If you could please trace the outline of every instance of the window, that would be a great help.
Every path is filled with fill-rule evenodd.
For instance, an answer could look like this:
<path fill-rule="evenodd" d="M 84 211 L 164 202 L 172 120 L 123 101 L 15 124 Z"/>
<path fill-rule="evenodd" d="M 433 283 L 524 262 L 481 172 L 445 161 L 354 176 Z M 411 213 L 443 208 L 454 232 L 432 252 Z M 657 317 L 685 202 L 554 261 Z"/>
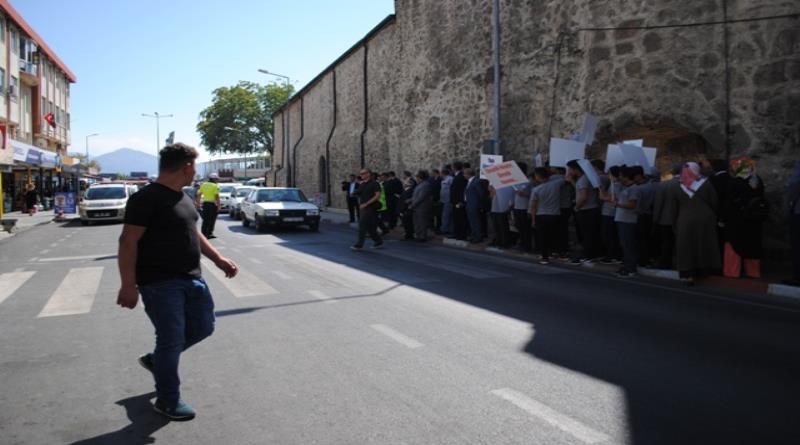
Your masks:
<path fill-rule="evenodd" d="M 1 68 L 0 69 L 0 90 L 5 90 L 5 73 L 6 75 L 5 69 Z"/>
<path fill-rule="evenodd" d="M 1 16 L 0 17 L 0 43 L 5 43 L 5 35 L 6 29 L 5 18 Z"/>
<path fill-rule="evenodd" d="M 40 111 L 42 115 L 45 115 L 47 113 L 46 104 L 47 106 L 45 98 L 41 98 L 41 109 Z"/>
<path fill-rule="evenodd" d="M 10 87 L 13 88 L 13 94 L 11 97 L 15 100 L 18 98 L 19 94 L 19 89 L 18 91 L 19 85 L 18 86 L 19 83 L 17 77 L 11 75 L 10 80 Z"/>

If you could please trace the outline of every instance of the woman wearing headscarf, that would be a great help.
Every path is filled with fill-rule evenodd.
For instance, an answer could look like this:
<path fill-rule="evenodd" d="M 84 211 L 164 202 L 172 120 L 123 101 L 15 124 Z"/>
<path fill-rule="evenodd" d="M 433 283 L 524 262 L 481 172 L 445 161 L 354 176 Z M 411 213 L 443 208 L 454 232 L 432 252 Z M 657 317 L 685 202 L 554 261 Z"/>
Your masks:
<path fill-rule="evenodd" d="M 680 181 L 680 193 L 674 194 L 677 206 L 675 214 L 676 248 L 677 267 L 681 279 L 688 285 L 694 284 L 695 278 L 702 277 L 713 271 L 720 270 L 721 262 L 717 238 L 717 214 L 718 202 L 717 195 L 711 183 L 701 174 L 699 164 L 690 161 L 683 166 Z"/>
<path fill-rule="evenodd" d="M 730 164 L 730 171 L 732 178 L 728 182 L 723 204 L 724 238 L 724 275 L 728 277 L 739 278 L 742 273 L 743 264 L 745 275 L 752 278 L 760 278 L 760 259 L 762 255 L 762 227 L 768 216 L 769 211 L 767 202 L 764 198 L 764 186 L 762 181 L 756 173 L 756 161 L 744 156 L 732 160 Z"/>

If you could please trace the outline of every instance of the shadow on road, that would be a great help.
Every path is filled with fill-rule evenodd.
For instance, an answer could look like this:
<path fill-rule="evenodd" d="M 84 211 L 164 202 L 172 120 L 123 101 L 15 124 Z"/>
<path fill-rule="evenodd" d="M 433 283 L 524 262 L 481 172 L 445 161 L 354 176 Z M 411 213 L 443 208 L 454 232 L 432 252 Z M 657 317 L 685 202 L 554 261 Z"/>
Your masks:
<path fill-rule="evenodd" d="M 677 287 L 655 286 L 579 273 L 539 273 L 533 265 L 496 262 L 449 249 L 390 244 L 394 256 L 380 251 L 350 252 L 347 248 L 355 234 L 342 230 L 342 238 L 321 246 L 286 241 L 282 247 L 390 279 L 400 270 L 415 270 L 438 276 L 438 280 L 405 285 L 533 324 L 534 330 L 523 352 L 532 356 L 615 385 L 625 391 L 629 442 L 637 445 L 734 443 L 738 444 L 795 443 L 800 435 L 798 400 L 800 388 L 800 314 L 777 309 L 734 303 Z M 461 261 L 468 265 L 513 276 L 480 280 L 429 266 L 436 261 Z M 547 394 L 552 400 L 567 396 L 592 400 L 593 394 Z"/>
<path fill-rule="evenodd" d="M 131 424 L 119 430 L 76 442 L 70 445 L 142 445 L 155 443 L 155 439 L 151 435 L 166 425 L 169 421 L 153 411 L 151 400 L 156 396 L 155 392 L 140 395 L 121 400 L 115 403 L 124 407 Z"/>

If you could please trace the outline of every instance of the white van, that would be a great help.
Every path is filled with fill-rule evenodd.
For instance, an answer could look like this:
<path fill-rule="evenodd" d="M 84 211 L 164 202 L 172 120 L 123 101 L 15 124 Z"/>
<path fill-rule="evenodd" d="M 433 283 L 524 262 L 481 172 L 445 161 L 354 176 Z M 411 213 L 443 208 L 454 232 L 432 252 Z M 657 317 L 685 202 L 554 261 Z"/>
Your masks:
<path fill-rule="evenodd" d="M 128 198 L 137 191 L 137 187 L 132 185 L 115 183 L 116 184 L 97 184 L 90 187 L 85 193 L 83 199 L 79 204 L 79 212 L 81 224 L 85 226 L 95 221 L 124 221 L 125 209 Z"/>

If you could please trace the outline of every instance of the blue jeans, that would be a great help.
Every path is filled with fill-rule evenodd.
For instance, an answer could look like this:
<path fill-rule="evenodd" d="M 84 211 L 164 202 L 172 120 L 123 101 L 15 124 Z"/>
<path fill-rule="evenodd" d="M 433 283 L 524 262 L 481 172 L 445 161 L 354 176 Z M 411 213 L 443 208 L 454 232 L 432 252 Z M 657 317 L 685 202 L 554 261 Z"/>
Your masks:
<path fill-rule="evenodd" d="M 138 287 L 146 312 L 155 328 L 156 334 L 156 344 L 153 356 L 153 360 L 157 397 L 168 404 L 177 402 L 180 398 L 178 369 L 180 354 L 187 349 L 212 334 L 214 329 L 214 303 L 206 283 L 201 279 L 175 279 Z"/>

